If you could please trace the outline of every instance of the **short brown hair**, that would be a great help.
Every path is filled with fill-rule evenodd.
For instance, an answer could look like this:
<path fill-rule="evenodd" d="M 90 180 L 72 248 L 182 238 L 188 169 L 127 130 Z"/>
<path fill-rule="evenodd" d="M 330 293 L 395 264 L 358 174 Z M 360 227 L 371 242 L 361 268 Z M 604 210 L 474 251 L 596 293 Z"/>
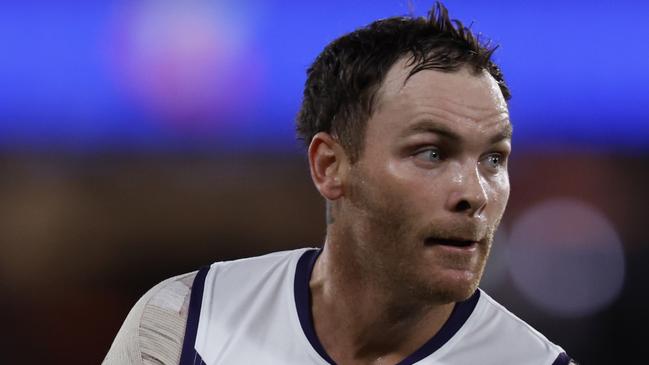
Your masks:
<path fill-rule="evenodd" d="M 339 141 L 353 162 L 359 158 L 362 151 L 366 124 L 374 110 L 377 92 L 390 68 L 402 57 L 408 57 L 408 65 L 412 67 L 408 77 L 422 70 L 438 70 L 452 72 L 463 66 L 471 66 L 476 73 L 486 69 L 496 80 L 505 99 L 509 100 L 511 95 L 500 69 L 490 58 L 496 48 L 483 41 L 459 21 L 449 17 L 447 9 L 437 1 L 427 17 L 394 17 L 376 21 L 341 37 L 328 44 L 308 70 L 302 105 L 297 117 L 296 127 L 298 136 L 308 146 L 316 133 L 323 131 L 330 133 Z"/>

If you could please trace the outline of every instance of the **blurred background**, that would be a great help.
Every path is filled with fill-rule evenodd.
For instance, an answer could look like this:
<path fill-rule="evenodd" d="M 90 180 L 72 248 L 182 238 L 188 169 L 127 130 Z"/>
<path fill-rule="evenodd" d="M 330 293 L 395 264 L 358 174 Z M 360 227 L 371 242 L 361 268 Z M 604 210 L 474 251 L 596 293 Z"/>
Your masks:
<path fill-rule="evenodd" d="M 162 280 L 215 261 L 321 244 L 324 231 L 324 205 L 310 181 L 303 150 L 293 135 L 293 122 L 300 103 L 306 68 L 329 41 L 373 20 L 394 15 L 426 14 L 432 1 L 370 0 L 316 2 L 261 0 L 138 0 L 57 1 L 30 0 L 3 3 L 0 12 L 0 321 L 5 329 L 0 336 L 0 364 L 100 364 L 130 307 L 150 287 Z M 451 13 L 501 46 L 495 55 L 512 89 L 511 114 L 515 126 L 514 155 L 511 165 L 512 195 L 482 287 L 585 364 L 640 363 L 644 349 L 640 342 L 649 323 L 646 307 L 649 244 L 646 229 L 649 171 L 649 62 L 649 3 L 632 1 L 445 1 Z"/>

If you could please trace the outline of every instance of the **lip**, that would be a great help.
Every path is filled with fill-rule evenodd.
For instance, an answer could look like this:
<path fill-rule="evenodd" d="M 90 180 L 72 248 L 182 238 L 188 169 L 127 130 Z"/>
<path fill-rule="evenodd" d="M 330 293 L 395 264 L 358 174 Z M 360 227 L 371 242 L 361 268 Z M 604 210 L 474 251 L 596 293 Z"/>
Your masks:
<path fill-rule="evenodd" d="M 466 239 L 447 239 L 431 238 L 433 237 L 425 239 L 425 246 L 429 247 L 433 247 L 447 251 L 452 252 L 472 252 L 476 251 L 480 242 L 478 240 Z"/>
<path fill-rule="evenodd" d="M 473 238 L 447 237 L 441 238 L 443 237 L 427 237 L 424 242 L 428 245 L 445 245 L 457 247 L 460 247 L 473 244 L 478 244 L 479 240 Z"/>
<path fill-rule="evenodd" d="M 431 247 L 437 250 L 440 250 L 448 253 L 461 254 L 472 254 L 477 252 L 478 246 L 478 242 L 474 242 L 469 245 L 465 246 L 461 246 L 439 245 L 432 245 Z"/>

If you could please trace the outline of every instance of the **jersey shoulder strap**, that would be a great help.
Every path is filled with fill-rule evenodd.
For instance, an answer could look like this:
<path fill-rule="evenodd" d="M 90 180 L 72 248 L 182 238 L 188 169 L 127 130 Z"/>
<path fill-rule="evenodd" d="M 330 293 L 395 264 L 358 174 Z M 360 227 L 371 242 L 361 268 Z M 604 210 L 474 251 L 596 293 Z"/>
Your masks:
<path fill-rule="evenodd" d="M 200 316 L 205 282 L 205 279 L 210 269 L 210 266 L 205 266 L 198 271 L 195 278 L 192 286 L 185 333 L 179 365 L 201 365 L 205 364 L 195 349 L 196 338 Z"/>

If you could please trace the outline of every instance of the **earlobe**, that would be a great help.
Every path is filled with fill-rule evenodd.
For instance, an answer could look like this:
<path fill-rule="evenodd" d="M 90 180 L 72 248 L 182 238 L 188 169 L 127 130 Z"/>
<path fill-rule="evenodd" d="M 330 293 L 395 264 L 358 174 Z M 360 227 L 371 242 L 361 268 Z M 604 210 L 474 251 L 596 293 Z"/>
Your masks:
<path fill-rule="evenodd" d="M 329 134 L 325 132 L 319 132 L 313 137 L 309 146 L 308 153 L 309 162 L 312 179 L 316 187 L 322 196 L 329 200 L 335 200 L 339 198 L 343 195 L 342 182 L 342 165 L 344 161 L 344 151 L 338 142 Z"/>

